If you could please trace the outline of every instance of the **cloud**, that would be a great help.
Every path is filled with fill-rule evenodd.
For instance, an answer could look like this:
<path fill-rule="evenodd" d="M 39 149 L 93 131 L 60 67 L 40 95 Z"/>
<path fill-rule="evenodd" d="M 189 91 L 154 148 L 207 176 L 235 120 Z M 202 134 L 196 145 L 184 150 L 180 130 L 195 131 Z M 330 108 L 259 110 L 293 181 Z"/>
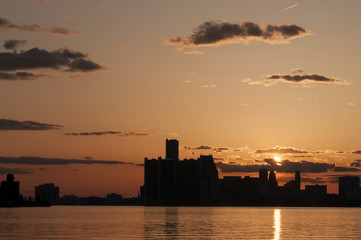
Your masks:
<path fill-rule="evenodd" d="M 335 172 L 348 172 L 361 171 L 360 169 L 352 167 L 334 167 L 333 170 Z"/>
<path fill-rule="evenodd" d="M 26 40 L 19 40 L 13 39 L 15 40 L 6 40 L 3 46 L 5 46 L 3 47 L 9 50 L 15 50 L 19 47 L 25 44 L 26 42 Z"/>
<path fill-rule="evenodd" d="M 79 164 L 106 164 L 110 165 L 125 164 L 135 164 L 130 162 L 116 161 L 99 160 L 85 159 L 70 159 L 50 158 L 34 157 L 28 156 L 30 157 L 0 157 L 0 163 L 7 164 L 18 164 L 39 165 L 58 165 Z"/>
<path fill-rule="evenodd" d="M 187 150 L 212 150 L 216 152 L 221 152 L 231 150 L 227 147 L 216 147 L 204 145 L 200 145 L 202 146 L 194 147 L 184 146 L 184 149 Z"/>
<path fill-rule="evenodd" d="M 356 103 L 350 101 L 346 103 L 348 106 L 352 107 L 356 106 Z"/>
<path fill-rule="evenodd" d="M 121 133 L 117 136 L 122 137 L 138 136 L 150 136 L 150 134 L 149 133 L 139 132 L 125 132 Z"/>
<path fill-rule="evenodd" d="M 351 167 L 361 167 L 361 160 L 359 159 L 357 160 L 355 160 L 351 163 L 350 164 Z"/>
<path fill-rule="evenodd" d="M 303 150 L 299 150 L 291 147 L 286 147 L 276 146 L 275 147 L 271 149 L 261 150 L 256 150 L 255 153 L 259 153 L 263 154 L 263 153 L 280 154 L 300 154 L 300 153 L 304 154 L 309 152 Z"/>
<path fill-rule="evenodd" d="M 147 136 L 151 135 L 149 133 L 137 132 L 130 132 L 112 131 L 102 131 L 100 132 L 89 132 L 69 133 L 65 133 L 65 135 L 72 136 L 95 136 L 112 135 L 117 135 L 120 137 L 140 136 Z"/>
<path fill-rule="evenodd" d="M 301 182 L 305 182 L 315 184 L 321 184 L 328 183 L 328 180 L 325 179 L 320 177 L 309 178 L 307 177 L 301 177 Z"/>
<path fill-rule="evenodd" d="M 42 123 L 31 121 L 21 121 L 6 119 L 0 119 L 0 131 L 13 130 L 48 130 L 59 129 L 63 127 L 64 126 L 52 124 L 46 123 Z"/>
<path fill-rule="evenodd" d="M 0 80 L 8 80 L 12 81 L 23 80 L 36 80 L 39 78 L 44 77 L 44 75 L 42 74 L 35 74 L 28 72 L 18 72 L 14 73 L 0 72 Z"/>
<path fill-rule="evenodd" d="M 350 172 L 359 171 L 361 170 L 356 168 L 340 167 L 336 167 L 335 164 L 332 164 L 321 162 L 300 161 L 298 162 L 287 160 L 282 160 L 281 164 L 277 162 L 273 159 L 264 159 L 262 162 L 265 164 L 259 164 L 243 165 L 226 163 L 218 162 L 217 167 L 223 172 L 257 172 L 261 169 L 273 170 L 278 172 L 291 173 L 298 171 L 302 173 L 321 173 L 330 171 L 337 172 Z"/>
<path fill-rule="evenodd" d="M 201 85 L 202 88 L 215 88 L 216 86 L 216 84 L 209 84 L 211 85 L 206 84 L 205 85 Z"/>
<path fill-rule="evenodd" d="M 18 168 L 4 168 L 0 167 L 0 175 L 6 175 L 10 173 L 13 174 L 30 174 L 35 173 L 34 171 L 30 169 Z"/>
<path fill-rule="evenodd" d="M 62 27 L 43 28 L 39 25 L 35 24 L 22 24 L 24 25 L 18 24 L 14 24 L 11 20 L 4 18 L 0 17 L 0 29 L 7 30 L 13 30 L 26 32 L 41 33 L 58 35 L 63 36 L 68 36 L 79 33 L 76 31 L 70 30 L 66 28 Z"/>
<path fill-rule="evenodd" d="M 110 135 L 119 134 L 122 132 L 116 131 L 102 131 L 100 132 L 88 132 L 72 133 L 65 133 L 65 135 L 72 136 L 93 136 L 96 135 L 94 136 Z"/>
<path fill-rule="evenodd" d="M 164 40 L 165 44 L 180 46 L 176 50 L 186 53 L 190 51 L 194 51 L 194 48 L 200 46 L 220 46 L 222 45 L 240 42 L 246 43 L 251 40 L 259 40 L 268 43 L 286 43 L 290 40 L 299 37 L 301 37 L 312 34 L 309 31 L 300 26 L 293 24 L 282 24 L 278 25 L 268 24 L 262 26 L 252 22 L 234 23 L 226 21 L 208 21 L 198 26 L 198 27 L 191 35 L 183 37 L 179 36 L 168 38 Z"/>
<path fill-rule="evenodd" d="M 351 153 L 355 154 L 361 154 L 361 150 L 357 150 Z"/>
<path fill-rule="evenodd" d="M 348 81 L 337 78 L 329 77 L 319 74 L 292 74 L 294 75 L 288 74 L 270 74 L 272 75 L 267 75 L 263 80 L 257 81 L 253 81 L 250 79 L 245 79 L 241 81 L 250 85 L 263 85 L 266 87 L 277 85 L 280 82 L 295 84 L 300 84 L 321 83 L 335 84 L 344 85 L 348 85 L 352 84 Z"/>
<path fill-rule="evenodd" d="M 32 49 L 19 53 L 0 52 L 0 71 L 16 71 L 26 69 L 36 70 L 37 69 L 45 69 L 62 70 L 70 72 L 87 72 L 105 69 L 105 68 L 98 64 L 93 62 L 87 58 L 87 54 L 86 54 L 66 48 L 62 48 L 54 51 L 49 51 L 42 49 L 36 48 L 32 48 Z"/>

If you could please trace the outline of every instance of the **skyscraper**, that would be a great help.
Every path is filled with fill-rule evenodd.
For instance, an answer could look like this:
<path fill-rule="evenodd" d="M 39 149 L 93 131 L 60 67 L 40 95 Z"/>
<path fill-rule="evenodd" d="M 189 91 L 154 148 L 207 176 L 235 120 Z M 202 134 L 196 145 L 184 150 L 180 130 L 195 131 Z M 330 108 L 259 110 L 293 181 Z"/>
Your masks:
<path fill-rule="evenodd" d="M 341 199 L 346 200 L 359 200 L 360 198 L 360 178 L 356 176 L 345 176 L 343 177 L 339 177 L 339 195 Z"/>
<path fill-rule="evenodd" d="M 179 144 L 178 140 L 174 139 L 166 139 L 166 159 L 173 159 L 178 160 L 179 158 Z"/>

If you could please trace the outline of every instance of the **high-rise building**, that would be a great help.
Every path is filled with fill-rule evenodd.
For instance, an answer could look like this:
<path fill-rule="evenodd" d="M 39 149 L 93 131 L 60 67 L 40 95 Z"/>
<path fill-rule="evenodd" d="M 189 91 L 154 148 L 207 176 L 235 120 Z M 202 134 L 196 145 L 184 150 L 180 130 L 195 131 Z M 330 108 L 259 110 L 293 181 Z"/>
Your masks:
<path fill-rule="evenodd" d="M 261 185 L 266 185 L 268 181 L 268 170 L 266 169 L 260 169 L 259 172 L 259 180 Z"/>
<path fill-rule="evenodd" d="M 342 177 L 339 177 L 339 197 L 344 200 L 359 200 L 360 198 L 360 178 L 356 176 L 346 176 Z"/>
<path fill-rule="evenodd" d="M 166 139 L 166 159 L 173 159 L 178 160 L 179 158 L 179 144 L 178 140 L 174 139 Z"/>
<path fill-rule="evenodd" d="M 7 175 L 7 179 L 6 181 L 2 181 L 1 183 L 0 200 L 8 204 L 13 204 L 19 202 L 20 198 L 19 189 L 19 182 L 14 180 L 14 176 L 13 174 L 9 174 Z"/>
<path fill-rule="evenodd" d="M 301 178 L 300 173 L 301 172 L 297 171 L 295 173 L 295 189 L 297 193 L 300 192 L 301 186 Z"/>
<path fill-rule="evenodd" d="M 42 203 L 46 203 L 51 205 L 55 204 L 56 201 L 59 197 L 59 187 L 54 185 L 54 183 L 47 183 L 35 187 L 35 198 L 36 202 Z"/>
<path fill-rule="evenodd" d="M 195 204 L 198 202 L 206 203 L 211 202 L 218 202 L 219 196 L 218 171 L 214 162 L 212 155 L 202 155 L 197 159 L 189 159 L 179 160 L 178 151 L 179 142 L 175 139 L 166 140 L 166 158 L 151 159 L 145 158 L 144 161 L 144 184 L 142 192 L 143 197 L 146 204 Z"/>

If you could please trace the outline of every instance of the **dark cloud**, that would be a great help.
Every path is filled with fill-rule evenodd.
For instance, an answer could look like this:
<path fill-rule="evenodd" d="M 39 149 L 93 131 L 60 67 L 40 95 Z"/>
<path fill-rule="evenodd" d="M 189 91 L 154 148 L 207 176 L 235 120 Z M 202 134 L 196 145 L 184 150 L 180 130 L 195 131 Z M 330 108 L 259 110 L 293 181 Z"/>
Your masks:
<path fill-rule="evenodd" d="M 79 52 L 64 48 L 53 51 L 49 51 L 37 48 L 31 48 L 33 49 L 19 53 L 15 53 L 4 52 L 0 53 L 0 71 L 15 71 L 23 69 L 47 69 L 62 70 L 72 72 L 86 72 L 99 70 L 105 68 L 94 62 L 88 59 L 84 59 L 88 56 L 80 52 Z"/>
<path fill-rule="evenodd" d="M 288 147 L 289 148 L 278 147 L 276 147 L 272 149 L 260 150 L 256 150 L 255 154 L 256 153 L 264 153 L 281 154 L 289 154 L 287 153 L 294 154 L 298 154 L 303 153 L 301 154 L 309 153 L 306 151 L 300 150 Z"/>
<path fill-rule="evenodd" d="M 79 164 L 106 164 L 110 165 L 125 164 L 134 164 L 130 162 L 116 161 L 99 160 L 83 159 L 67 159 L 53 158 L 31 157 L 0 157 L 0 163 L 7 164 L 18 164 L 39 165 L 58 165 Z"/>
<path fill-rule="evenodd" d="M 192 148 L 190 149 L 201 150 L 207 150 L 212 149 L 214 148 L 210 146 L 200 145 L 202 146 Z"/>
<path fill-rule="evenodd" d="M 218 168 L 223 172 L 258 172 L 261 168 L 271 170 L 271 167 L 268 165 L 255 165 L 257 164 L 251 165 L 243 165 L 231 164 L 219 162 L 217 163 L 216 164 L 217 168 Z"/>
<path fill-rule="evenodd" d="M 95 136 L 110 135 L 119 134 L 122 132 L 116 131 L 103 131 L 101 132 L 88 132 L 72 133 L 65 133 L 65 135 L 72 136 Z"/>
<path fill-rule="evenodd" d="M 357 150 L 351 153 L 355 154 L 361 154 L 361 150 Z"/>
<path fill-rule="evenodd" d="M 64 36 L 69 36 L 78 33 L 77 31 L 70 30 L 66 28 L 62 27 L 43 28 L 39 25 L 35 24 L 14 24 L 11 20 L 4 18 L 0 17 L 0 29 L 7 30 L 14 30 L 26 32 L 41 33 L 52 34 Z"/>
<path fill-rule="evenodd" d="M 353 167 L 361 167 L 361 161 L 359 158 L 358 160 L 354 160 L 354 162 L 350 163 L 350 166 Z"/>
<path fill-rule="evenodd" d="M 329 77 L 323 75 L 317 74 L 312 74 L 310 75 L 306 74 L 302 75 L 296 74 L 298 75 L 280 74 L 271 74 L 273 75 L 268 75 L 265 80 L 266 81 L 280 81 L 292 83 L 312 82 L 323 83 L 345 84 L 348 83 L 345 81 L 340 79 Z"/>
<path fill-rule="evenodd" d="M 309 178 L 307 177 L 302 177 L 301 180 L 304 183 L 320 184 L 323 184 L 328 183 L 328 180 L 320 177 Z"/>
<path fill-rule="evenodd" d="M 331 171 L 359 171 L 359 170 L 349 168 L 341 167 L 335 167 L 335 164 L 324 163 L 322 162 L 317 162 L 301 161 L 297 162 L 288 160 L 284 160 L 280 163 L 279 163 L 273 159 L 264 159 L 263 162 L 265 164 L 240 165 L 236 164 L 231 164 L 219 162 L 217 163 L 217 167 L 223 172 L 257 172 L 263 168 L 269 170 L 273 170 L 278 172 L 291 173 L 298 171 L 302 173 L 319 173 Z"/>
<path fill-rule="evenodd" d="M 139 136 L 150 136 L 150 134 L 149 133 L 139 132 L 123 132 L 118 135 L 120 137 L 124 137 Z"/>
<path fill-rule="evenodd" d="M 215 151 L 218 152 L 228 151 L 230 149 L 226 147 L 217 147 L 212 149 Z"/>
<path fill-rule="evenodd" d="M 226 21 L 209 21 L 202 24 L 190 35 L 185 37 L 179 36 L 165 39 L 164 42 L 171 45 L 177 45 L 183 48 L 191 49 L 198 46 L 217 46 L 237 42 L 246 42 L 250 40 L 259 40 L 271 43 L 285 43 L 294 38 L 305 36 L 311 33 L 302 27 L 292 24 L 287 24 L 275 25 L 269 24 L 262 26 L 252 22 L 234 23 Z"/>
<path fill-rule="evenodd" d="M 135 166 L 145 167 L 144 166 L 144 164 L 142 162 L 141 164 L 136 164 Z"/>
<path fill-rule="evenodd" d="M 24 80 L 35 80 L 39 78 L 44 77 L 44 75 L 42 74 L 35 74 L 27 72 L 18 72 L 14 73 L 0 72 L 0 80 L 7 80 L 11 81 Z"/>
<path fill-rule="evenodd" d="M 35 173 L 32 169 L 16 168 L 4 168 L 0 167 L 0 175 L 6 175 L 10 173 L 13 174 L 30 174 Z"/>
<path fill-rule="evenodd" d="M 0 131 L 13 130 L 48 130 L 59 129 L 63 127 L 64 126 L 52 124 L 46 123 L 42 123 L 31 121 L 19 121 L 7 119 L 0 119 Z"/>
<path fill-rule="evenodd" d="M 183 147 L 187 150 L 212 150 L 216 152 L 220 152 L 227 151 L 230 149 L 227 147 L 215 147 L 204 145 L 200 145 L 202 146 L 194 147 L 185 146 Z"/>
<path fill-rule="evenodd" d="M 360 169 L 351 167 L 334 167 L 333 170 L 335 172 L 350 172 L 361 171 Z"/>
<path fill-rule="evenodd" d="M 26 40 L 18 40 L 14 39 L 16 40 L 6 40 L 3 46 L 4 46 L 4 48 L 11 50 L 15 50 L 19 47 L 25 44 L 26 42 Z"/>
<path fill-rule="evenodd" d="M 124 137 L 139 136 L 147 136 L 151 135 L 149 133 L 137 132 L 130 132 L 112 131 L 103 131 L 99 132 L 88 132 L 70 133 L 65 133 L 65 135 L 72 136 L 95 136 L 112 135 L 116 135 L 120 137 Z"/>

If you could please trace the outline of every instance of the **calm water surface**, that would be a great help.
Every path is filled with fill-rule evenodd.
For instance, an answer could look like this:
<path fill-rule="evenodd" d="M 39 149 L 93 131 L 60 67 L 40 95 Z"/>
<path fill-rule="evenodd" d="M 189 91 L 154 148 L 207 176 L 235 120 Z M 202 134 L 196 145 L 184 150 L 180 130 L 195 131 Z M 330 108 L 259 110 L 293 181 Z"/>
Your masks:
<path fill-rule="evenodd" d="M 269 208 L 247 207 L 132 207 L 126 206 L 112 207 L 57 206 L 48 208 L 0 208 L 0 239 L 126 239 L 255 239 L 361 239 L 361 208 Z"/>

